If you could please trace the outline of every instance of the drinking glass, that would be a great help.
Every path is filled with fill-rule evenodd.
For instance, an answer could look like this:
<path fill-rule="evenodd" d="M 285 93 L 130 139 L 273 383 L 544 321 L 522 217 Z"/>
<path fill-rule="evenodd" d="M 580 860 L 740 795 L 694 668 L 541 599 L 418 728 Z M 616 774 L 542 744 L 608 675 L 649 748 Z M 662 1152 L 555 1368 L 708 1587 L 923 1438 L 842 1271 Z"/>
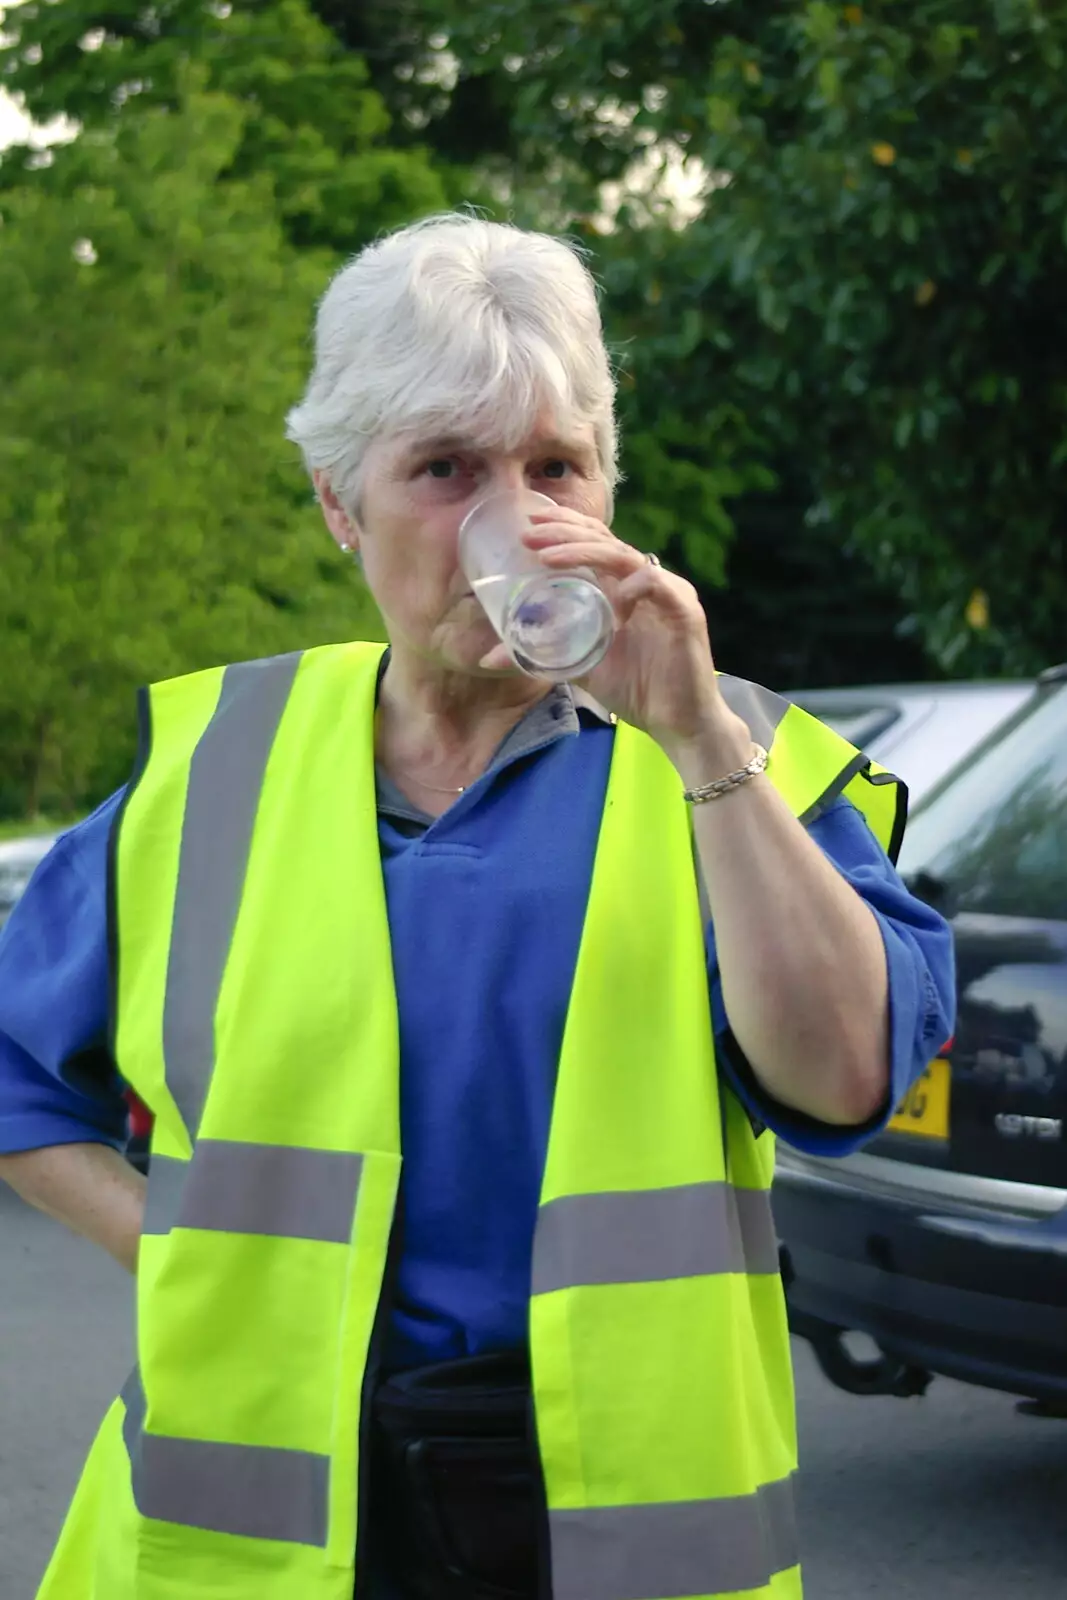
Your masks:
<path fill-rule="evenodd" d="M 459 530 L 459 563 L 492 626 L 518 667 L 531 674 L 561 681 L 582 677 L 598 664 L 610 647 L 615 631 L 615 617 L 608 598 L 589 569 L 548 570 L 522 540 L 534 513 L 555 510 L 555 501 L 532 490 L 498 492 L 484 498 L 468 513 Z"/>

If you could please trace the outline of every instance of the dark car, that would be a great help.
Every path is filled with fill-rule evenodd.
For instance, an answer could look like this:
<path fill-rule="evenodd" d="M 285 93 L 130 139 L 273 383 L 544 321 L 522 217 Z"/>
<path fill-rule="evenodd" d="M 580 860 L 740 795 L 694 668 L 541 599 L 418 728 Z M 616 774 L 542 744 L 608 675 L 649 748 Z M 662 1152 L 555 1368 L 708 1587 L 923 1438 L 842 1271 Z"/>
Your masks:
<path fill-rule="evenodd" d="M 782 1152 L 774 1197 L 792 1327 L 810 1340 L 827 1375 L 851 1392 L 915 1394 L 937 1373 L 1029 1397 L 1060 1414 L 1067 1407 L 1067 667 L 1046 673 L 1020 711 L 933 791 L 911 820 L 899 866 L 913 890 L 950 916 L 956 938 L 959 1007 L 955 1037 L 900 1106 L 887 1132 L 858 1154 L 837 1162 Z M 856 1359 L 849 1332 L 868 1334 L 879 1348 L 874 1359 Z"/>

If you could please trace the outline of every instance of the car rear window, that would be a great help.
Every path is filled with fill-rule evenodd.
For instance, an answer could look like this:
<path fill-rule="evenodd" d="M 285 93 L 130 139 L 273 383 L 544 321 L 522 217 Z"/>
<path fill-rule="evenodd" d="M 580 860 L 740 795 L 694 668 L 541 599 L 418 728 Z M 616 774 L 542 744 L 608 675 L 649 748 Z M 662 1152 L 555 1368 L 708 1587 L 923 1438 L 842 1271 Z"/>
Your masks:
<path fill-rule="evenodd" d="M 862 708 L 839 706 L 831 704 L 812 705 L 798 702 L 807 710 L 859 749 L 864 749 L 873 740 L 883 734 L 899 720 L 900 714 L 896 707 L 882 705 Z"/>
<path fill-rule="evenodd" d="M 931 898 L 942 897 L 949 909 L 1053 920 L 1067 920 L 1067 691 L 1060 690 L 1037 699 L 1034 708 L 927 802 L 909 824 L 898 864 L 902 873 Z"/>

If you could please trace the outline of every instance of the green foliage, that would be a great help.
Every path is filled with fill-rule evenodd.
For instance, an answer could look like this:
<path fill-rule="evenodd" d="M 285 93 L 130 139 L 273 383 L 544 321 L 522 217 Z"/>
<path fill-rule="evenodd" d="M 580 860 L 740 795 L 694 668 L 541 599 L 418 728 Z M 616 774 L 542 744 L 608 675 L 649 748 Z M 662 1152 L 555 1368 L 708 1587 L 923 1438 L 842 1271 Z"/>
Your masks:
<path fill-rule="evenodd" d="M 775 495 L 750 495 L 731 506 L 737 530 L 727 552 L 725 586 L 703 592 L 717 658 L 730 671 L 785 692 L 811 686 L 850 685 L 872 681 L 920 681 L 932 676 L 930 662 L 915 631 L 900 626 L 901 600 L 889 583 L 876 577 L 862 552 L 841 544 L 827 524 L 804 527 L 804 509 L 811 487 L 783 476 Z"/>
<path fill-rule="evenodd" d="M 701 250 L 693 233 L 654 226 L 586 238 L 602 288 L 607 337 L 615 355 L 620 381 L 620 412 L 627 479 L 619 498 L 616 526 L 620 535 L 644 548 L 662 551 L 697 579 L 712 586 L 724 583 L 726 551 L 734 529 L 728 506 L 746 493 L 774 488 L 766 441 L 755 431 L 743 409 L 733 371 L 734 335 L 728 331 L 726 307 L 705 304 Z"/>
<path fill-rule="evenodd" d="M 394 224 L 469 199 L 523 223 L 573 232 L 591 252 L 619 371 L 625 471 L 617 530 L 692 575 L 705 595 L 721 661 L 778 686 L 922 673 L 924 645 L 953 674 L 1030 670 L 1064 654 L 1060 626 L 1067 590 L 1062 513 L 1067 453 L 1060 266 L 1067 240 L 1066 6 L 997 0 L 978 18 L 959 0 L 833 5 L 823 0 L 591 0 L 545 7 L 530 0 L 248 0 L 231 8 L 217 0 L 28 0 L 7 15 L 0 78 L 39 119 L 65 111 L 86 130 L 50 162 L 22 147 L 0 157 L 0 814 L 82 808 L 124 777 L 132 735 L 129 690 L 135 683 L 209 663 L 379 630 L 365 590 L 331 550 L 281 419 L 303 384 L 311 306 L 336 262 Z M 701 214 L 680 229 L 653 197 L 627 202 L 606 230 L 603 185 L 666 150 L 684 153 L 708 176 Z"/>
<path fill-rule="evenodd" d="M 178 107 L 191 63 L 207 87 L 240 101 L 246 113 L 223 178 L 271 179 L 276 203 L 290 240 L 299 247 L 354 252 L 384 229 L 447 206 L 463 179 L 432 162 L 422 147 L 400 148 L 390 138 L 391 117 L 361 58 L 347 51 L 302 0 L 275 0 L 237 7 L 184 0 L 147 8 L 142 0 L 28 0 L 5 20 L 12 41 L 0 50 L 0 81 L 24 99 L 27 110 L 41 121 L 62 112 L 89 127 L 107 125 L 119 115 L 139 114 L 145 106 Z"/>
<path fill-rule="evenodd" d="M 506 175 L 520 154 L 510 84 L 506 78 L 462 72 L 457 79 L 446 36 L 434 28 L 433 15 L 417 0 L 311 0 L 314 11 L 344 45 L 367 63 L 374 84 L 393 117 L 393 142 L 411 145 L 427 140 L 441 160 L 464 167 L 491 168 Z"/>
<path fill-rule="evenodd" d="M 467 79 L 510 85 L 511 145 L 528 163 L 573 178 L 578 162 L 587 176 L 585 196 L 568 190 L 576 209 L 592 208 L 592 187 L 656 141 L 669 140 L 719 178 L 690 234 L 706 322 L 702 338 L 719 338 L 719 308 L 742 312 L 731 368 L 731 405 L 757 420 L 774 458 L 803 463 L 814 487 L 810 515 L 829 527 L 840 544 L 866 552 L 913 610 L 940 663 L 956 673 L 1029 670 L 1063 654 L 1061 620 L 1067 593 L 1063 511 L 1067 457 L 1067 388 L 1061 355 L 1067 330 L 1060 276 L 1067 233 L 1066 7 L 1029 0 L 997 0 L 978 17 L 965 0 L 833 5 L 821 1 L 596 0 L 550 8 L 524 0 L 492 0 L 474 10 L 450 0 L 422 0 L 425 25 L 441 30 Z M 968 605 L 977 589 L 988 596 L 989 625 L 981 605 Z"/>
<path fill-rule="evenodd" d="M 363 588 L 332 550 L 295 453 L 282 437 L 282 418 L 303 384 L 309 312 L 334 258 L 289 247 L 278 223 L 269 178 L 222 182 L 245 138 L 247 111 L 231 97 L 192 91 L 171 110 L 150 109 L 84 135 L 56 154 L 54 164 L 0 191 L 0 295 L 5 325 L 0 357 L 0 815 L 71 810 L 95 800 L 124 777 L 132 747 L 135 684 L 204 665 L 377 631 L 376 616 Z"/>

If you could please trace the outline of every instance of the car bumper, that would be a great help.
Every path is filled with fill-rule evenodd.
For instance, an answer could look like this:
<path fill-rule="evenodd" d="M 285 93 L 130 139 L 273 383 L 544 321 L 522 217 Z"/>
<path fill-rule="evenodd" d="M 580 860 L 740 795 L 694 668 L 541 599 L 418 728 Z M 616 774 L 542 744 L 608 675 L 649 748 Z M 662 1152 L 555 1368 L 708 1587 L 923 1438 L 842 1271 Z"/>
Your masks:
<path fill-rule="evenodd" d="M 1059 1192 L 971 1179 L 960 1180 L 971 1192 L 966 1202 L 923 1191 L 924 1170 L 868 1154 L 830 1163 L 783 1152 L 773 1198 L 793 1329 L 809 1338 L 843 1329 L 868 1333 L 887 1354 L 910 1366 L 1060 1404 L 1067 1403 L 1067 1211 L 1057 1204 Z"/>

